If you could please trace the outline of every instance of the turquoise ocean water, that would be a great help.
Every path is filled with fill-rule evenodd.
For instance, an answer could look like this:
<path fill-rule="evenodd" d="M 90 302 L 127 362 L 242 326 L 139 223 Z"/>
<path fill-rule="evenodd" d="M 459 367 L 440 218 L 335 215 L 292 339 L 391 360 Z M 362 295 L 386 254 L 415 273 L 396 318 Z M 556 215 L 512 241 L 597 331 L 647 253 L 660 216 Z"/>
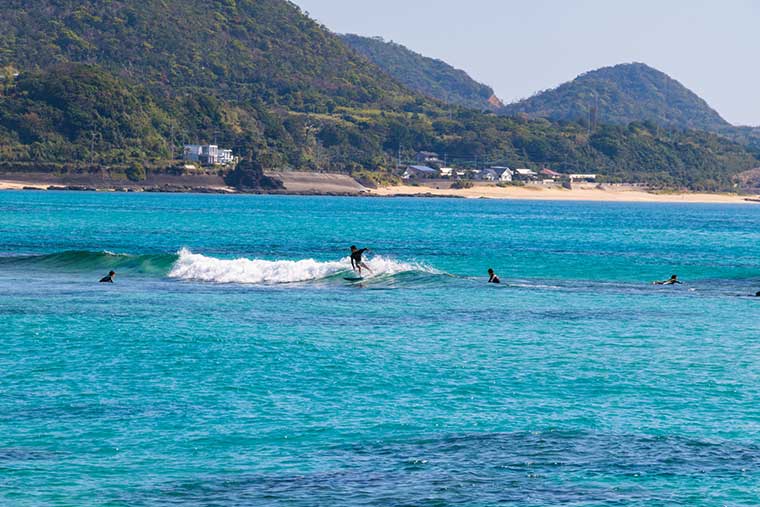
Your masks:
<path fill-rule="evenodd" d="M 0 193 L 0 505 L 221 506 L 256 505 L 309 506 L 579 505 L 760 505 L 760 299 L 746 296 L 760 290 L 760 206 L 521 202 L 479 200 L 5 192 Z M 372 247 L 369 264 L 377 274 L 355 285 L 346 281 L 350 244 Z M 648 283 L 678 273 L 686 285 L 656 288 Z M 487 267 L 493 267 L 505 283 L 499 287 L 485 284 Z M 110 268 L 118 271 L 115 285 L 96 283 Z"/>

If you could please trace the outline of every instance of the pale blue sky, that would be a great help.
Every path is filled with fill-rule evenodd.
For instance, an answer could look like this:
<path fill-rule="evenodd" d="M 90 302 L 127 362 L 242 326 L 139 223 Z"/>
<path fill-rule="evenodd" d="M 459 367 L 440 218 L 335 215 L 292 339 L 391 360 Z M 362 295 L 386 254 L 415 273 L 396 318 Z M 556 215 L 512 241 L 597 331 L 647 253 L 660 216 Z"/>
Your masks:
<path fill-rule="evenodd" d="M 600 0 L 295 0 L 296 4 L 333 31 L 383 36 L 428 56 L 439 58 L 465 70 L 476 79 L 490 85 L 505 102 L 529 96 L 536 91 L 553 87 L 588 70 L 623 62 L 640 61 L 664 71 L 697 93 L 731 123 L 760 125 L 760 0 L 632 0 L 628 1 Z"/>

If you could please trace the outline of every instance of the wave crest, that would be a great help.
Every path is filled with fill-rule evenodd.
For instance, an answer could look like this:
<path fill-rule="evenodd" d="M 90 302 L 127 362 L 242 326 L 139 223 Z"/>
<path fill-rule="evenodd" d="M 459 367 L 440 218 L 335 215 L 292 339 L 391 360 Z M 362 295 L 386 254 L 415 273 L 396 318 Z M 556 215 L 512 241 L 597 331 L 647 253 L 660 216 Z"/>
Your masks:
<path fill-rule="evenodd" d="M 304 282 L 325 279 L 351 272 L 349 257 L 336 261 L 319 262 L 313 259 L 291 260 L 269 260 L 241 258 L 235 259 L 220 259 L 192 253 L 189 249 L 182 249 L 168 276 L 172 278 L 188 280 L 222 283 L 265 284 Z M 405 263 L 381 256 L 375 256 L 367 263 L 373 271 L 366 278 L 374 278 L 412 271 L 423 271 L 429 273 L 437 273 L 436 271 L 422 265 Z"/>
<path fill-rule="evenodd" d="M 56 271 L 85 272 L 113 269 L 119 271 L 124 270 L 131 272 L 150 274 L 162 274 L 167 272 L 177 258 L 175 254 L 155 254 L 135 255 L 106 251 L 84 251 L 74 250 L 38 255 L 23 255 L 0 257 L 0 266 L 28 268 Z"/>

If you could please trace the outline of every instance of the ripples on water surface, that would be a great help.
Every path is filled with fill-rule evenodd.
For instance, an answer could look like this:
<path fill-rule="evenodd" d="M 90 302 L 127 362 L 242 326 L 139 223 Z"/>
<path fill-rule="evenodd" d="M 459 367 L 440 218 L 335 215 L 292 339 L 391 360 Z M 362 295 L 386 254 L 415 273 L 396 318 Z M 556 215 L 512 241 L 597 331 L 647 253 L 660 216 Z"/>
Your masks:
<path fill-rule="evenodd" d="M 760 207 L 244 196 L 134 195 L 0 192 L 0 503 L 4 505 L 736 505 L 760 505 L 760 345 L 760 300 L 747 296 L 760 289 Z M 373 247 L 376 274 L 359 283 L 345 282 L 347 245 Z M 652 287 L 648 282 L 676 273 L 689 283 L 678 287 Z M 507 284 L 487 287 L 484 271 L 492 265 Z M 113 286 L 92 283 L 112 268 L 119 273 Z"/>

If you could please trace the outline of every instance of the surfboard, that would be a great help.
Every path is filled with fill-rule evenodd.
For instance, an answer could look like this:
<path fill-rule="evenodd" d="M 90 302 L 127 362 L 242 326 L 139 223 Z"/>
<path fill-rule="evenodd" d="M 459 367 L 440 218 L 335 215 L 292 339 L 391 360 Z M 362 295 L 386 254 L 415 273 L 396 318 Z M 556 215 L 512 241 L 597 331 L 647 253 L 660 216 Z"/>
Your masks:
<path fill-rule="evenodd" d="M 349 281 L 359 281 L 363 280 L 363 277 L 344 277 L 344 280 Z"/>

